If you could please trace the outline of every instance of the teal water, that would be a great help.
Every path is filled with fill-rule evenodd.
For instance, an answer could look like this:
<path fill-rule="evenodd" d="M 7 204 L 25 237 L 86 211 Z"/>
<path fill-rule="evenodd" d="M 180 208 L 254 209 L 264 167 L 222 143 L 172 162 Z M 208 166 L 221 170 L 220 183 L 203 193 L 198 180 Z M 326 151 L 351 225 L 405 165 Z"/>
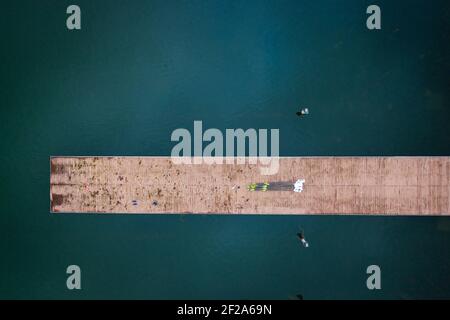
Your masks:
<path fill-rule="evenodd" d="M 1 1 L 0 183 L 0 298 L 16 299 L 135 298 L 180 299 L 195 298 L 290 299 L 301 293 L 306 299 L 450 298 L 450 217 L 231 216 L 160 215 L 153 216 L 49 214 L 49 156 L 54 155 L 169 155 L 174 144 L 169 139 L 175 128 L 192 128 L 194 120 L 202 120 L 205 128 L 280 128 L 280 155 L 291 156 L 330 155 L 450 155 L 450 38 L 450 7 L 447 1 L 376 1 L 382 11 L 382 31 L 368 31 L 365 26 L 367 1 L 255 1 L 100 1 L 76 0 L 82 11 L 82 31 L 67 31 L 65 10 L 73 1 L 17 1 Z M 66 290 L 66 266 L 78 264 L 82 271 L 82 291 Z M 370 292 L 366 287 L 366 268 L 373 263 L 381 267 L 382 290 Z M 311 248 L 303 249 L 295 235 L 303 227 Z M 294 115 L 301 105 L 309 107 L 310 115 L 302 120 Z"/>

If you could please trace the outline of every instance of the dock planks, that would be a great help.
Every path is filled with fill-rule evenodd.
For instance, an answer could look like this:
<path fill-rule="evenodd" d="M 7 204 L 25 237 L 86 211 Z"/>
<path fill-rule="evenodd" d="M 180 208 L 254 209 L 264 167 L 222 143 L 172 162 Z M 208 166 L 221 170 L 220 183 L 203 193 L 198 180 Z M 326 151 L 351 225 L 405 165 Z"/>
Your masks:
<path fill-rule="evenodd" d="M 51 211 L 57 213 L 198 213 L 243 214 L 324 214 L 393 215 L 450 215 L 450 157 L 281 157 L 279 171 L 274 175 L 261 175 L 260 164 L 173 164 L 171 157 L 51 157 L 50 200 Z M 246 186 L 252 183 L 290 181 L 294 182 L 298 179 L 305 179 L 304 190 L 300 193 L 289 191 L 249 191 Z"/>

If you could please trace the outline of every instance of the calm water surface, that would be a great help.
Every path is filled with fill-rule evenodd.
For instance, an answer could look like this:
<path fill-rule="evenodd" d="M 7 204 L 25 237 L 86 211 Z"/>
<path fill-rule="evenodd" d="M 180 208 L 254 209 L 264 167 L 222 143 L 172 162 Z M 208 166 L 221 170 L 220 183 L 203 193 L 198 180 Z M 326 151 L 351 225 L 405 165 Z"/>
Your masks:
<path fill-rule="evenodd" d="M 382 31 L 371 32 L 365 28 L 367 1 L 255 1 L 75 1 L 82 9 L 82 31 L 71 32 L 65 28 L 67 1 L 2 1 L 0 25 L 1 40 L 0 151 L 0 298 L 261 298 L 290 299 L 301 293 L 305 299 L 364 298 L 450 298 L 450 218 L 422 217 L 250 216 L 199 216 L 163 215 L 153 216 L 49 214 L 49 155 L 169 155 L 173 144 L 169 136 L 176 127 L 192 129 L 194 120 L 202 120 L 205 128 L 280 128 L 280 153 L 285 156 L 344 155 L 450 155 L 450 45 L 450 13 L 448 1 L 376 1 L 382 9 Z M 65 268 L 72 263 L 81 266 L 83 291 L 67 291 Z M 366 268 L 375 263 L 382 269 L 382 291 L 366 290 Z M 295 235 L 303 227 L 311 248 L 303 249 Z M 310 115 L 302 120 L 294 115 L 301 105 L 309 107 Z"/>

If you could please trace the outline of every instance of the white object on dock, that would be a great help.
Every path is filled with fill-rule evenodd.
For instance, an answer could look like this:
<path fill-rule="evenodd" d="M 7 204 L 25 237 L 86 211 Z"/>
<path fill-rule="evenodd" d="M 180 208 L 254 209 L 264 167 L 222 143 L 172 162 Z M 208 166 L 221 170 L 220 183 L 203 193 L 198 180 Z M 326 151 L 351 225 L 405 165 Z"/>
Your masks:
<path fill-rule="evenodd" d="M 305 180 L 303 179 L 299 179 L 295 182 L 294 187 L 294 192 L 302 192 L 303 190 L 303 185 L 305 182 Z"/>

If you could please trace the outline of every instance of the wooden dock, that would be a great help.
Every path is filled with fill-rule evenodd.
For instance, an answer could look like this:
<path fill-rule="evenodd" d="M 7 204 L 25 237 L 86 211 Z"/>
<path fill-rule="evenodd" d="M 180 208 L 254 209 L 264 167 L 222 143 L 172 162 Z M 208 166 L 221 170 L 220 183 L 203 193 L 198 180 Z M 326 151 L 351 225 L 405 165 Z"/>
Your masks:
<path fill-rule="evenodd" d="M 450 157 L 279 157 L 279 170 L 276 175 L 261 175 L 260 164 L 174 164 L 170 157 L 52 157 L 50 179 L 50 206 L 52 212 L 93 213 L 207 213 L 230 214 L 343 214 L 378 215 L 450 215 Z M 294 182 L 298 179 L 305 179 L 303 192 L 284 191 L 248 191 L 247 186 L 252 183 Z"/>

